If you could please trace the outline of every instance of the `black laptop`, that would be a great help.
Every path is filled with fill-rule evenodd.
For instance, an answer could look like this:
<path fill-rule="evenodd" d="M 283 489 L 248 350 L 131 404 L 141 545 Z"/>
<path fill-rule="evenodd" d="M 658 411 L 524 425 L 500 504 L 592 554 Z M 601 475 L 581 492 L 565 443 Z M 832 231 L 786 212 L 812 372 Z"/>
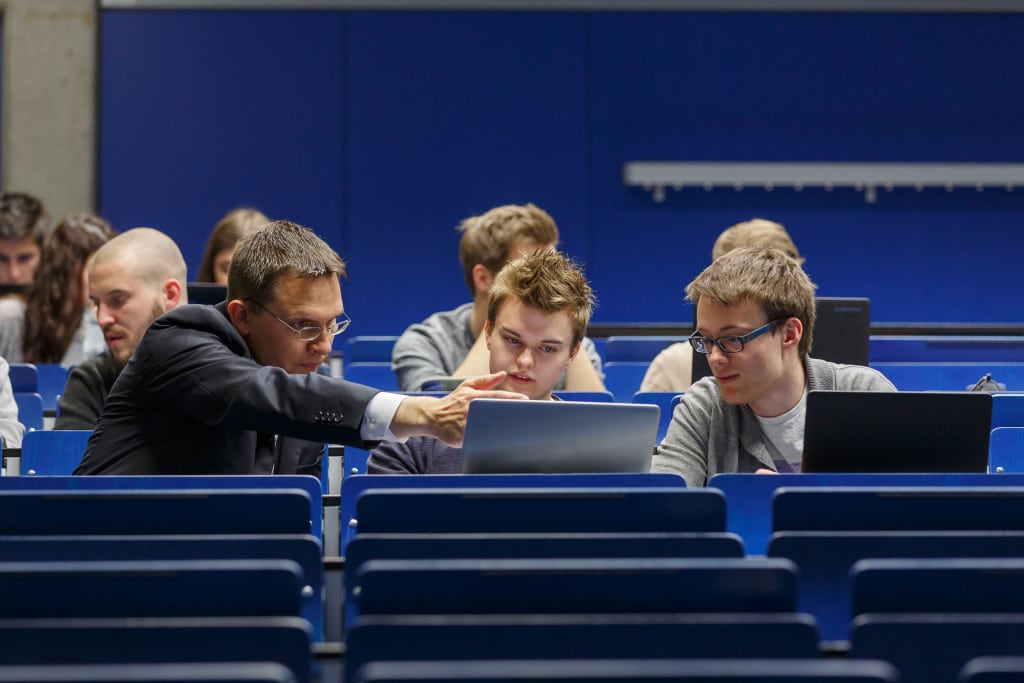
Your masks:
<path fill-rule="evenodd" d="M 992 395 L 984 392 L 900 392 L 810 391 L 807 397 L 802 472 L 859 473 L 985 473 L 988 468 L 988 451 L 991 426 Z"/>
<path fill-rule="evenodd" d="M 813 344 L 810 355 L 814 358 L 842 364 L 868 365 L 869 359 L 870 315 L 870 301 L 866 298 L 836 297 L 817 297 L 816 302 L 816 321 L 813 333 Z M 712 374 L 705 354 L 693 353 L 692 378 L 693 382 Z"/>
<path fill-rule="evenodd" d="M 226 300 L 226 286 L 221 284 L 212 283 L 190 282 L 187 285 L 187 291 L 190 304 L 201 304 L 214 305 L 222 302 Z"/>

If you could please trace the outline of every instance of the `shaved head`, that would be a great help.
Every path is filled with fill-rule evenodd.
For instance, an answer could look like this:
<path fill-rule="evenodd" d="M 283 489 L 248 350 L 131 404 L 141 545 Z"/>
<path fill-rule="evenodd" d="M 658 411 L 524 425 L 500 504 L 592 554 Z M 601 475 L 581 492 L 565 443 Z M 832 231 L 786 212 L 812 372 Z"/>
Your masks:
<path fill-rule="evenodd" d="M 187 278 L 187 267 L 180 250 L 174 241 L 161 231 L 147 227 L 138 227 L 119 234 L 105 244 L 95 253 L 92 263 L 92 268 L 113 262 L 154 287 L 159 287 L 168 279 L 174 279 L 185 285 Z"/>

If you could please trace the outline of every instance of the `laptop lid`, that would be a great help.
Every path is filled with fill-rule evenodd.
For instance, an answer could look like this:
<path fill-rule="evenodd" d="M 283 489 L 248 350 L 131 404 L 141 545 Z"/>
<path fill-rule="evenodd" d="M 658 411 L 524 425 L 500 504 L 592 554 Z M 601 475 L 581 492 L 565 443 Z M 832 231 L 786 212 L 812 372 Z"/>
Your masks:
<path fill-rule="evenodd" d="M 980 392 L 890 392 L 816 391 L 808 392 L 801 472 L 926 473 L 985 473 L 988 467 L 988 451 L 992 406 L 991 394 Z"/>
<path fill-rule="evenodd" d="M 812 357 L 836 363 L 868 366 L 869 360 L 870 314 L 870 300 L 866 298 L 842 297 L 816 297 L 816 320 L 813 333 Z M 692 381 L 695 382 L 701 378 L 712 374 L 705 355 L 693 353 Z M 696 329 L 696 306 L 694 310 L 694 328 Z"/>
<path fill-rule="evenodd" d="M 656 405 L 594 402 L 487 399 L 476 399 L 470 403 L 463 444 L 462 472 L 467 473 L 571 473 L 594 472 L 649 472 L 661 410 Z"/>
<path fill-rule="evenodd" d="M 190 304 L 198 304 L 215 305 L 226 300 L 226 286 L 221 284 L 200 282 L 189 282 L 187 285 L 187 291 Z"/>

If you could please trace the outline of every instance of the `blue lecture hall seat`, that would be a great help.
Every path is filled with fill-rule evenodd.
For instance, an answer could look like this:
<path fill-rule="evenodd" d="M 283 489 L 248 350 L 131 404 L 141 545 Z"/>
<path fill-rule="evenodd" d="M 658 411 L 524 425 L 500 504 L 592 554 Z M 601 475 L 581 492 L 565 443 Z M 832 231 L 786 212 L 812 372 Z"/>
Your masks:
<path fill-rule="evenodd" d="M 851 618 L 851 589 L 850 570 L 858 560 L 866 558 L 929 558 L 952 557 L 989 558 L 1001 557 L 1024 558 L 1024 531 L 780 531 L 772 535 L 767 552 L 769 557 L 784 557 L 794 561 L 799 570 L 798 610 L 813 615 L 820 625 L 822 641 L 848 641 Z"/>
<path fill-rule="evenodd" d="M 358 525 L 356 514 L 357 499 L 365 491 L 371 489 L 514 487 L 526 488 L 537 487 L 685 487 L 685 480 L 674 474 L 637 474 L 545 474 L 499 475 L 366 475 L 350 477 L 343 482 L 340 498 L 340 526 L 341 532 L 340 553 L 344 555 L 346 545 L 356 533 Z"/>
<path fill-rule="evenodd" d="M 528 559 L 368 560 L 355 572 L 354 603 L 346 605 L 346 625 L 356 624 L 360 615 L 510 614 L 715 613 L 796 613 L 796 567 L 790 560 L 762 558 L 620 558 Z"/>
<path fill-rule="evenodd" d="M 1024 594 L 1019 589 L 1024 573 L 1024 558 L 974 558 L 947 557 L 941 558 L 883 559 L 859 559 L 850 570 L 852 615 L 888 613 L 1024 613 Z"/>
<path fill-rule="evenodd" d="M 1024 391 L 1024 362 L 880 362 L 872 359 L 870 366 L 880 371 L 901 391 L 962 391 L 972 386 L 987 373 L 991 373 L 993 379 L 1005 385 L 1009 391 Z"/>
<path fill-rule="evenodd" d="M 686 341 L 686 337 L 680 336 L 645 335 L 624 335 L 608 337 L 605 347 L 604 358 L 606 362 L 636 362 L 649 364 L 659 352 L 671 344 Z"/>
<path fill-rule="evenodd" d="M 412 680 L 422 683 L 446 683 L 457 680 L 461 683 L 524 683 L 542 681 L 600 681 L 604 683 L 662 682 L 666 681 L 699 683 L 740 681 L 753 683 L 899 683 L 897 670 L 886 662 L 861 660 L 753 659 L 744 660 L 722 659 L 636 659 L 624 660 L 584 659 L 563 661 L 546 660 L 503 661 L 500 666 L 487 662 L 443 661 L 429 662 L 370 662 L 356 671 L 354 683 L 407 683 Z"/>
<path fill-rule="evenodd" d="M 299 617 L 212 617 L 208 618 L 8 619 L 0 620 L 0 666 L 46 663 L 52 665 L 97 665 L 101 664 L 234 662 L 238 663 L 273 662 L 283 665 L 292 672 L 299 683 L 311 683 L 310 631 L 308 623 Z"/>
<path fill-rule="evenodd" d="M 301 568 L 293 561 L 281 559 L 245 560 L 75 561 L 21 562 L 0 563 L 0 579 L 5 587 L 0 600 L 0 619 L 37 618 L 179 617 L 238 617 L 299 616 L 301 589 L 305 582 Z"/>
<path fill-rule="evenodd" d="M 849 656 L 858 659 L 881 659 L 891 663 L 899 670 L 901 683 L 934 683 L 938 681 L 956 681 L 958 673 L 975 657 L 990 655 L 1019 655 L 1024 637 L 1024 614 L 974 614 L 950 613 L 886 614 L 862 614 L 854 620 Z"/>
<path fill-rule="evenodd" d="M 385 335 L 357 335 L 345 339 L 343 360 L 345 367 L 354 362 L 391 362 L 392 349 L 399 336 Z"/>
<path fill-rule="evenodd" d="M 131 534 L 221 534 L 311 533 L 310 494 L 300 489 L 188 489 L 146 490 L 38 490 L 0 490 L 0 535 Z M 34 477 L 16 477 L 30 480 Z"/>
<path fill-rule="evenodd" d="M 1024 393 L 996 392 L 992 394 L 992 428 L 1007 427 L 1024 427 Z"/>
<path fill-rule="evenodd" d="M 869 338 L 869 350 L 871 362 L 898 363 L 912 362 L 929 363 L 996 362 L 1024 362 L 1024 337 L 1018 336 L 968 335 L 876 335 Z"/>
<path fill-rule="evenodd" d="M 47 475 L 71 475 L 81 460 L 89 438 L 92 434 L 92 430 L 38 430 L 25 433 L 21 449 L 21 474 L 30 476 Z"/>
<path fill-rule="evenodd" d="M 782 474 L 770 476 L 750 474 L 719 474 L 712 477 L 708 485 L 724 492 L 727 500 L 727 530 L 737 534 L 743 539 L 746 552 L 751 555 L 764 555 L 772 530 L 772 499 L 777 489 L 785 487 L 858 486 L 870 487 L 947 486 L 982 487 L 1005 486 L 1024 486 L 1024 475 L 1006 474 L 995 477 L 984 474 Z"/>
<path fill-rule="evenodd" d="M 24 426 L 26 431 L 33 430 L 42 430 L 44 426 L 43 402 L 40 394 L 32 392 L 14 392 L 14 397 L 18 410 L 18 419 Z"/>
<path fill-rule="evenodd" d="M 874 487 L 788 487 L 779 489 L 773 498 L 772 521 L 774 530 L 833 531 L 901 530 L 944 531 L 1024 530 L 1024 487 L 999 486 L 977 487 L 947 485 L 941 486 Z"/>
<path fill-rule="evenodd" d="M 648 367 L 649 362 L 611 361 L 604 364 L 605 377 L 604 382 L 606 387 L 615 397 L 617 402 L 630 402 L 632 398 L 638 391 Z"/>
<path fill-rule="evenodd" d="M 1016 683 L 1024 679 L 1024 657 L 977 657 L 968 661 L 961 670 L 958 683 Z"/>
<path fill-rule="evenodd" d="M 991 431 L 989 446 L 989 469 L 991 473 L 1024 473 L 1024 427 L 997 427 Z"/>
<path fill-rule="evenodd" d="M 43 490 L 66 491 L 162 491 L 207 489 L 212 490 L 252 489 L 263 490 L 298 489 L 307 493 L 306 500 L 309 507 L 309 524 L 301 533 L 310 533 L 322 540 L 323 526 L 323 503 L 321 482 L 314 477 L 306 475 L 235 475 L 170 475 L 136 476 L 120 476 L 20 476 L 0 477 L 0 493 L 8 491 L 39 491 Z M 90 533 L 88 530 L 73 530 L 68 533 Z M 272 533 L 270 528 L 255 533 Z M 101 529 L 98 533 L 113 533 Z M 217 533 L 211 529 L 203 533 Z"/>
<path fill-rule="evenodd" d="M 58 397 L 63 393 L 69 373 L 69 368 L 59 364 L 36 364 L 38 379 L 38 393 L 42 396 L 44 415 L 55 415 L 58 407 Z"/>
<path fill-rule="evenodd" d="M 345 365 L 343 371 L 345 380 L 373 387 L 385 391 L 398 391 L 399 387 L 397 377 L 392 370 L 390 361 L 386 362 L 355 362 Z"/>
<path fill-rule="evenodd" d="M 12 387 L 12 391 L 16 393 L 20 392 L 37 393 L 39 389 L 39 382 L 38 369 L 34 364 L 24 363 L 11 363 L 9 366 L 9 377 Z"/>
<path fill-rule="evenodd" d="M 645 403 L 658 405 L 660 409 L 659 423 L 656 443 L 660 444 L 666 433 L 671 422 L 673 412 L 675 407 L 681 399 L 683 393 L 677 392 L 636 392 L 632 398 L 632 402 L 637 403 Z"/>
<path fill-rule="evenodd" d="M 314 536 L 298 534 L 286 535 L 220 535 L 205 535 L 57 536 L 0 536 L 0 563 L 17 562 L 98 561 L 223 560 L 286 559 L 296 562 L 301 569 L 304 582 L 301 594 L 301 615 L 312 624 L 314 641 L 323 641 L 324 622 L 321 598 L 324 586 L 324 572 L 320 542 Z"/>
<path fill-rule="evenodd" d="M 726 658 L 735 659 L 790 658 L 821 660 L 815 624 L 811 617 L 799 614 L 757 613 L 751 614 L 627 614 L 433 615 L 368 615 L 360 618 L 346 635 L 345 680 L 354 680 L 355 674 L 365 663 L 377 661 L 447 661 L 459 660 L 600 659 L 607 660 L 649 658 L 661 659 Z"/>
<path fill-rule="evenodd" d="M 360 495 L 355 503 L 359 532 L 391 533 L 476 532 L 590 532 L 725 531 L 725 498 L 720 492 L 709 489 L 618 487 L 526 488 L 494 487 L 489 488 L 435 489 L 370 489 Z"/>
<path fill-rule="evenodd" d="M 276 662 L 207 662 L 203 663 L 180 662 L 171 664 L 161 663 L 66 664 L 0 665 L 0 683 L 236 683 L 294 683 L 295 675 L 290 669 Z"/>
<path fill-rule="evenodd" d="M 567 401 L 598 402 L 613 402 L 615 398 L 611 391 L 555 391 L 554 394 L 562 400 Z"/>

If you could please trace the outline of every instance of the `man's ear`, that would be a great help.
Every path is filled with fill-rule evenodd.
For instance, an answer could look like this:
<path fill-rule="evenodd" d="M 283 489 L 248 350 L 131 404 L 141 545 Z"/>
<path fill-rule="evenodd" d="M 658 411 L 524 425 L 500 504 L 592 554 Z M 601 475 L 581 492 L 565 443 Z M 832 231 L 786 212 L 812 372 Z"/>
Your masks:
<path fill-rule="evenodd" d="M 182 304 L 183 286 L 177 279 L 169 279 L 163 284 L 162 291 L 164 298 L 164 308 L 165 312 L 173 309 Z"/>
<path fill-rule="evenodd" d="M 581 347 L 581 342 L 577 342 L 570 352 L 568 360 L 565 364 L 565 367 L 567 370 L 575 358 Z"/>
<path fill-rule="evenodd" d="M 791 316 L 782 323 L 783 335 L 783 341 L 784 345 L 790 345 L 797 347 L 802 337 L 803 329 L 803 325 L 799 318 Z"/>
<path fill-rule="evenodd" d="M 250 333 L 250 327 L 249 312 L 244 302 L 238 299 L 234 299 L 228 303 L 227 310 L 231 321 L 233 325 L 244 338 L 247 338 Z"/>
<path fill-rule="evenodd" d="M 493 280 L 493 275 L 489 269 L 482 264 L 476 264 L 472 270 L 474 285 L 478 294 L 486 295 L 489 290 Z"/>

